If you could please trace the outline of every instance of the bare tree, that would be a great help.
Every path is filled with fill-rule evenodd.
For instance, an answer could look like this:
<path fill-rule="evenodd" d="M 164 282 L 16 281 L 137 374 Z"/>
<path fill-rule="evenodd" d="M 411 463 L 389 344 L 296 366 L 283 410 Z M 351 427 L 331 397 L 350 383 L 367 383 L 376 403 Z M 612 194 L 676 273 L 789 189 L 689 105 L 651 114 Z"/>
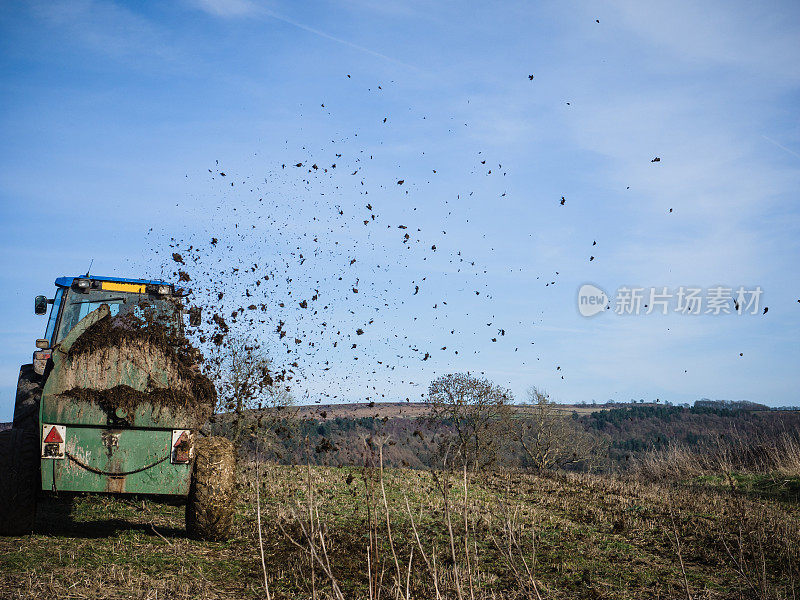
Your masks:
<path fill-rule="evenodd" d="M 527 404 L 530 408 L 517 420 L 515 428 L 517 440 L 521 448 L 526 464 L 540 471 L 556 468 L 562 468 L 589 461 L 596 457 L 602 441 L 585 430 L 571 418 L 563 414 L 547 393 L 535 387 L 530 387 L 527 392 Z"/>
<path fill-rule="evenodd" d="M 468 373 L 456 373 L 441 376 L 430 383 L 428 393 L 431 423 L 440 431 L 440 450 L 444 457 L 458 456 L 467 467 L 477 471 L 493 464 L 502 450 L 507 432 L 510 412 L 508 404 L 514 400 L 510 391 L 494 384 L 487 379 L 474 376 Z"/>
<path fill-rule="evenodd" d="M 258 343 L 242 338 L 234 338 L 230 337 L 220 351 L 221 355 L 215 361 L 218 366 L 215 372 L 215 381 L 218 392 L 218 401 L 216 412 L 234 412 L 233 432 L 235 439 L 239 438 L 241 431 L 241 419 L 245 410 L 266 408 L 278 409 L 293 405 L 293 397 L 284 383 L 273 378 L 271 367 L 272 361 L 266 352 Z"/>

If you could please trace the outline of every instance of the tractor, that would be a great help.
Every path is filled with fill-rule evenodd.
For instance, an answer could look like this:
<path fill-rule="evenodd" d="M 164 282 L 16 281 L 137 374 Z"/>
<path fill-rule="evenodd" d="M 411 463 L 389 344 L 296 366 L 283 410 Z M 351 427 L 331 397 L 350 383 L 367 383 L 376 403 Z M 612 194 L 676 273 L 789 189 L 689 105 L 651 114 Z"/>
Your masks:
<path fill-rule="evenodd" d="M 200 371 L 201 355 L 187 340 L 184 329 L 184 290 L 164 281 L 88 276 L 56 278 L 53 298 L 35 297 L 35 314 L 49 314 L 44 338 L 38 339 L 31 364 L 21 365 L 11 429 L 0 432 L 0 535 L 22 535 L 33 531 L 38 499 L 46 495 L 105 494 L 167 497 L 185 503 L 187 534 L 198 539 L 223 540 L 231 536 L 236 453 L 230 440 L 205 435 L 205 426 L 217 397 L 213 384 Z M 189 311 L 190 326 L 198 318 Z"/>

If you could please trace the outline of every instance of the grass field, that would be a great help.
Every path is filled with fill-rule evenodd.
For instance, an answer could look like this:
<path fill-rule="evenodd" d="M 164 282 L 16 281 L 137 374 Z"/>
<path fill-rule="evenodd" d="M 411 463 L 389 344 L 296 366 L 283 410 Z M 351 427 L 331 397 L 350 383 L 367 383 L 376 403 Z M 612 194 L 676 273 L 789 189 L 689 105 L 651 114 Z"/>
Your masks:
<path fill-rule="evenodd" d="M 272 598 L 371 598 L 423 598 L 459 598 L 795 598 L 800 588 L 800 506 L 780 489 L 797 489 L 798 481 L 762 485 L 744 478 L 710 477 L 668 486 L 586 475 L 566 474 L 543 477 L 511 473 L 469 479 L 465 503 L 463 474 L 435 475 L 425 471 L 364 469 L 261 466 L 260 500 L 266 571 Z M 182 506 L 149 500 L 95 496 L 43 501 L 33 536 L 0 539 L 0 598 L 266 598 L 256 523 L 255 465 L 241 467 L 235 538 L 225 543 L 200 542 L 184 538 Z"/>

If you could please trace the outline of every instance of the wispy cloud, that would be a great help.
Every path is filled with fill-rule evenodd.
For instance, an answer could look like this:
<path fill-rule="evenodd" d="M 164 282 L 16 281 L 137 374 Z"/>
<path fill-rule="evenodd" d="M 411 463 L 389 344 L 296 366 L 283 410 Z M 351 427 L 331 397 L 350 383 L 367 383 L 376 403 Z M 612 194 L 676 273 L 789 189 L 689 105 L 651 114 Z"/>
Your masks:
<path fill-rule="evenodd" d="M 192 5 L 201 10 L 211 15 L 221 17 L 240 17 L 257 14 L 263 9 L 260 6 L 249 0 L 192 0 Z"/>
<path fill-rule="evenodd" d="M 747 102 L 718 104 L 713 96 L 725 82 L 712 80 L 706 85 L 678 80 L 652 90 L 618 93 L 606 100 L 598 93 L 590 107 L 578 109 L 569 123 L 578 144 L 608 161 L 599 179 L 618 191 L 608 209 L 625 217 L 623 230 L 612 223 L 610 228 L 625 237 L 617 239 L 615 265 L 630 276 L 684 278 L 689 282 L 726 274 L 746 282 L 769 271 L 769 265 L 781 264 L 787 258 L 767 225 L 772 214 L 784 207 L 784 197 L 797 187 L 800 171 L 765 153 L 759 136 L 754 135 L 754 117 L 767 124 L 774 118 L 767 110 L 755 116 Z M 754 100 L 767 107 L 774 98 L 766 91 Z M 734 96 L 739 87 L 728 87 L 727 96 Z M 786 152 L 798 156 L 789 149 L 767 138 Z M 659 163 L 649 162 L 658 155 Z M 704 281 L 709 286 L 718 281 Z"/>
<path fill-rule="evenodd" d="M 324 39 L 343 45 L 352 49 L 389 62 L 396 65 L 416 71 L 421 71 L 418 67 L 338 36 L 333 35 L 290 18 L 276 12 L 264 4 L 257 4 L 249 0 L 192 0 L 192 6 L 215 17 L 232 18 L 241 18 L 246 17 L 266 19 L 273 19 Z"/>
<path fill-rule="evenodd" d="M 652 47 L 665 49 L 671 54 L 693 63 L 696 68 L 707 69 L 710 63 L 735 67 L 758 77 L 767 77 L 795 85 L 800 79 L 800 72 L 796 67 L 797 57 L 800 53 L 800 40 L 795 29 L 800 15 L 797 3 L 782 3 L 772 6 L 760 3 L 719 1 L 699 3 L 684 0 L 668 3 L 643 3 L 632 0 L 620 0 L 615 3 L 618 18 L 635 34 Z"/>
<path fill-rule="evenodd" d="M 761 136 L 779 148 L 796 157 L 800 159 L 800 153 L 794 151 L 790 149 L 771 138 L 765 135 Z"/>
<path fill-rule="evenodd" d="M 266 11 L 267 15 L 272 18 L 323 38 L 344 45 L 353 49 L 387 61 L 400 66 L 417 71 L 421 70 L 417 67 L 371 49 L 325 32 L 308 26 L 270 11 Z"/>
<path fill-rule="evenodd" d="M 123 6 L 95 0 L 84 0 L 64 1 L 59 0 L 51 2 L 35 2 L 30 6 L 34 15 L 51 26 L 69 33 L 72 40 L 78 41 L 102 56 L 131 59 L 138 64 L 145 57 L 155 57 L 163 63 L 171 62 L 178 53 L 168 40 L 163 29 L 144 17 Z"/>

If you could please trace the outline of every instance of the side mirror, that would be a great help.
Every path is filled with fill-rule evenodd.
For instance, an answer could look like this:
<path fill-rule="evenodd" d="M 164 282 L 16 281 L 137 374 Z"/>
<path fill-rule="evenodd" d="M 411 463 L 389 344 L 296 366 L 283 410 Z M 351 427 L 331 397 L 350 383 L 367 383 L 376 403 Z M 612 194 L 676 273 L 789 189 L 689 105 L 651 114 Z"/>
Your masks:
<path fill-rule="evenodd" d="M 35 297 L 35 314 L 40 315 L 46 314 L 47 310 L 48 301 L 46 297 L 47 296 L 39 295 Z"/>
<path fill-rule="evenodd" d="M 201 325 L 202 319 L 202 313 L 200 307 L 191 307 L 189 310 L 189 325 L 193 327 L 197 327 Z"/>

